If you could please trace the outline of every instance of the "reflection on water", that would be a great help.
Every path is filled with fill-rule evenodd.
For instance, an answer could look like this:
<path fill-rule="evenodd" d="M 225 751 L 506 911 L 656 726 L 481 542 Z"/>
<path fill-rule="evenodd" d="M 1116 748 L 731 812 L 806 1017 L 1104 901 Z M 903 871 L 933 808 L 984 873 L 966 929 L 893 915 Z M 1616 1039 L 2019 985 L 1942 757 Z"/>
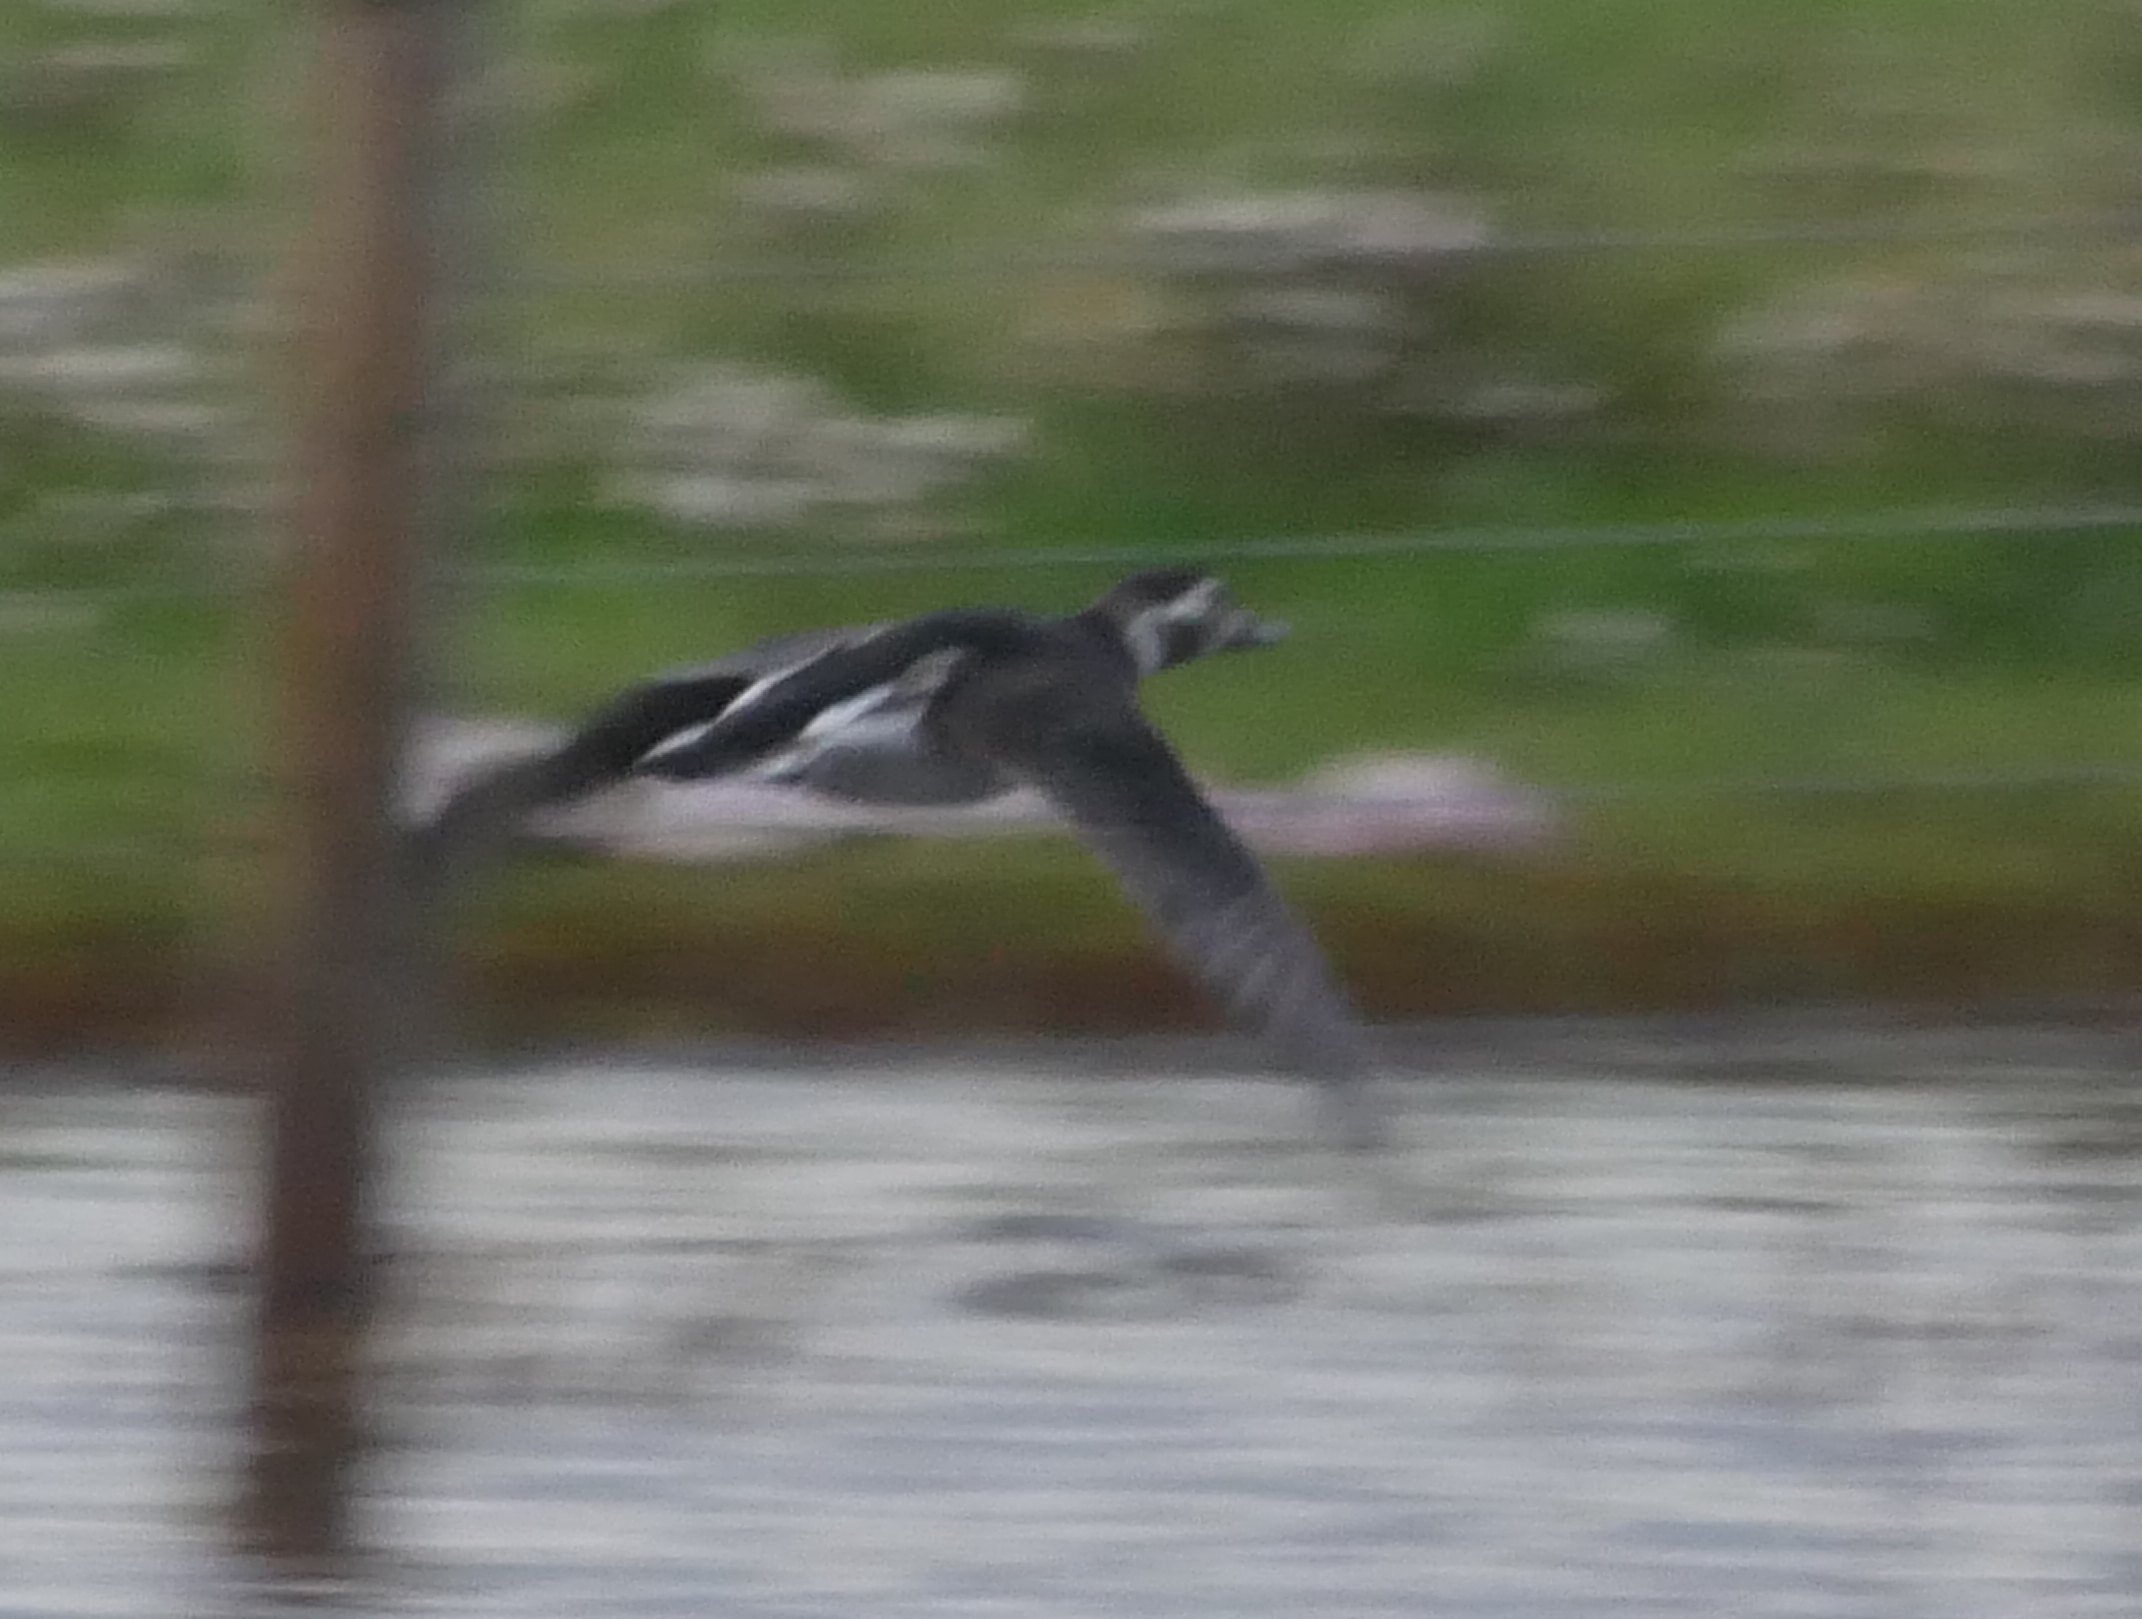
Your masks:
<path fill-rule="evenodd" d="M 1407 1192 L 1372 1194 L 1302 1141 L 1309 1110 L 1286 1086 L 1205 1079 L 1137 1081 L 911 1060 L 871 1071 L 750 1073 L 580 1066 L 437 1082 L 398 1109 L 394 1183 L 381 1191 L 394 1258 L 381 1353 L 384 1423 L 366 1516 L 382 1572 L 347 1599 L 354 1611 L 527 1615 L 1591 1615 L 2131 1615 L 2142 1601 L 2142 1244 L 2132 1112 L 2099 1051 L 2057 1034 L 1894 1037 L 1701 1086 L 1629 1049 L 1485 1064 L 1409 1095 Z M 183 1616 L 229 1610 L 215 1522 L 233 1461 L 244 1104 L 171 1092 L 74 1089 L 0 1096 L 0 1616 Z"/>

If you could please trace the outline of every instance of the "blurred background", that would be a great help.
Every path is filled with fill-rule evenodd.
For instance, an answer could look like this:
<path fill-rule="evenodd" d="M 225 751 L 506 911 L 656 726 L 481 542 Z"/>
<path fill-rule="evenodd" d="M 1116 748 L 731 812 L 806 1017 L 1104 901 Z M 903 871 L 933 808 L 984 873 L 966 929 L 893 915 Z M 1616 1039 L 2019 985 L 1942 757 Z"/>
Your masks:
<path fill-rule="evenodd" d="M 1285 874 L 1381 1016 L 2114 991 L 2134 980 L 2138 431 L 2142 431 L 2142 263 L 2134 237 L 2141 22 L 2108 0 L 1974 6 L 1190 4 L 880 7 L 532 2 L 489 13 L 472 141 L 450 174 L 469 362 L 450 431 L 470 475 L 443 534 L 428 697 L 438 770 L 583 712 L 623 682 L 778 631 L 973 601 L 1068 609 L 1137 563 L 1195 558 L 1298 629 L 1283 651 L 1172 674 L 1149 699 L 1201 775 L 1250 790 L 1251 828 L 1274 854 L 1346 852 Z M 0 277 L 0 732 L 6 1040 L 25 1054 L 185 1034 L 224 990 L 258 837 L 278 453 L 289 399 L 271 294 L 305 194 L 304 34 L 261 8 L 164 0 L 34 0 L 2 18 L 6 258 Z M 459 954 L 473 1027 L 501 1034 L 1014 1032 L 1168 1026 L 1203 1016 L 1084 857 L 1055 838 L 722 837 L 674 807 L 597 818 L 590 836 L 661 859 L 527 865 L 487 888 Z M 680 881 L 677 861 L 789 853 Z"/>
<path fill-rule="evenodd" d="M 1932 1590 L 2014 1614 L 2130 1611 L 2137 1438 L 2117 1388 L 2138 1341 L 2124 1001 L 2142 968 L 2142 12 L 2124 0 L 1489 0 L 941 0 L 502 0 L 488 8 L 448 174 L 459 365 L 437 427 L 454 494 L 439 532 L 410 804 L 646 674 L 780 631 L 977 602 L 1066 611 L 1137 565 L 1194 560 L 1296 630 L 1284 648 L 1169 674 L 1148 705 L 1297 899 L 1372 1016 L 1425 1029 L 1407 1060 L 1472 1077 L 1442 1101 L 1465 1216 L 1339 1259 L 1298 1250 L 1326 1209 L 1247 1144 L 1301 1122 L 1254 1091 L 1251 1123 L 1078 1077 L 1225 1067 L 1201 1047 L 1041 1047 L 1038 1038 L 1180 1035 L 1213 1019 L 1083 853 L 1019 815 L 903 824 L 667 789 L 561 816 L 456 919 L 448 989 L 468 1049 L 603 1052 L 556 1083 L 458 1092 L 406 1171 L 411 1243 L 484 1276 L 412 1298 L 498 1297 L 473 1360 L 520 1430 L 462 1408 L 382 1502 L 403 1547 L 521 1579 L 511 1612 L 587 1612 L 614 1565 L 656 1614 L 720 1588 L 780 1611 L 1074 1612 L 1083 1596 L 1241 1614 L 1278 1576 L 1138 1562 L 1142 1495 L 1093 1530 L 1111 1447 L 1246 1446 L 1174 1481 L 1210 1509 L 1210 1558 L 1337 1512 L 1333 1541 L 1281 1535 L 1312 1610 L 1402 1612 L 1425 1567 L 1480 1613 L 1634 1611 L 1901 1612 Z M 135 1547 L 90 1589 L 52 1562 L 44 1601 L 137 1604 L 174 1576 L 117 1459 L 155 1440 L 177 1478 L 214 1471 L 214 1425 L 96 1406 L 84 1365 L 213 1415 L 222 1384 L 190 1355 L 228 1327 L 231 1098 L 82 1101 L 82 1058 L 146 1056 L 189 1079 L 230 1077 L 264 956 L 288 336 L 279 283 L 308 197 L 304 10 L 216 0 L 17 0 L 0 11 L 0 1046 L 13 1068 L 0 1146 L 21 1311 L 15 1433 L 47 1462 L 0 1511 L 39 1558 L 68 1488 L 105 1505 L 81 1545 Z M 660 1367 L 792 1364 L 772 1426 L 555 1430 L 591 1386 L 673 1413 Z M 1844 1007 L 1859 1021 L 1613 1025 L 1479 1024 L 1454 1048 L 1448 1020 Z M 1292 1279 L 1218 1301 L 1186 1230 L 1209 1218 Z M 752 1038 L 752 1060 L 821 1085 L 648 1072 L 649 1051 Z M 757 1536 L 753 1574 L 662 1563 L 702 1510 Z M 900 1584 L 886 1559 L 982 1512 L 958 1578 Z M 1042 1543 L 1070 1513 L 1132 1585 L 1081 1580 Z M 887 1527 L 895 1497 L 959 1484 L 964 1455 L 998 1493 Z M 1149 1125 L 1163 1194 L 1092 1166 Z M 545 1382 L 564 1311 L 610 1369 Z M 1325 1313 L 1260 1314 L 1307 1277 L 1340 1278 Z M 883 1243 L 953 1325 L 886 1293 Z M 857 1064 L 906 1075 L 913 1115 L 851 1080 Z M 798 1303 L 876 1276 L 814 1337 Z M 739 1505 L 774 1476 L 796 1516 L 771 1529 Z M 644 1509 L 574 1541 L 621 1476 Z M 1240 1471 L 1294 1444 L 1296 1495 Z M 1036 1464 L 1018 1434 L 1061 1421 L 1067 1448 Z M 1079 1258 L 962 1260 L 1038 1240 Z M 564 1485 L 525 1455 L 580 1444 Z M 1390 1430 L 1397 1369 L 1429 1379 Z M 1217 1383 L 1170 1381 L 1187 1344 Z"/>

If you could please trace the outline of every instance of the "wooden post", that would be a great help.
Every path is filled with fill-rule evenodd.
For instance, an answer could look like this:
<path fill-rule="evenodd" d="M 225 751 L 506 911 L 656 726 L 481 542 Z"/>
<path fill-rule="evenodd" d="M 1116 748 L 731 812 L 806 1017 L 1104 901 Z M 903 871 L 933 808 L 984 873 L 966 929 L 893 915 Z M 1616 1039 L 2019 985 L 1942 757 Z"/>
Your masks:
<path fill-rule="evenodd" d="M 404 734 L 433 451 L 429 420 L 437 374 L 435 207 L 455 0 L 313 0 L 318 32 L 313 210 L 297 294 L 293 515 L 282 661 L 281 770 L 289 866 L 267 1099 L 268 1134 L 252 1410 L 253 1448 L 240 1525 L 250 1549 L 287 1567 L 329 1567 L 349 1549 L 349 1487 L 365 1438 L 360 1381 L 371 1281 L 365 1199 L 374 1174 L 376 1094 L 394 1063 L 410 899 L 400 883 L 392 799 Z"/>

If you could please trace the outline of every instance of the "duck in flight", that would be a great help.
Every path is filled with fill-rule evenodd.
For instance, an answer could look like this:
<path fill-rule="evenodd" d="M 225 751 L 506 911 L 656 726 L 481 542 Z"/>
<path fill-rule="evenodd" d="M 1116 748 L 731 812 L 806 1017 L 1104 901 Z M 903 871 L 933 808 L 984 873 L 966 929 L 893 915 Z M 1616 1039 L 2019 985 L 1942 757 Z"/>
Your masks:
<path fill-rule="evenodd" d="M 719 661 L 659 677 L 621 693 L 554 751 L 505 763 L 461 787 L 411 839 L 417 881 L 434 888 L 528 814 L 639 775 L 686 782 L 739 774 L 865 805 L 976 804 L 1024 785 L 1040 791 L 1142 908 L 1175 954 L 1237 1018 L 1262 1032 L 1286 1067 L 1316 1081 L 1339 1139 L 1355 1149 L 1378 1145 L 1366 1032 L 1317 945 L 1136 703 L 1140 679 L 1205 655 L 1274 645 L 1288 630 L 1236 603 L 1220 580 L 1188 569 L 1157 569 L 1123 579 L 1086 610 L 1053 620 L 1011 609 L 953 609 L 898 622 L 772 638 Z"/>

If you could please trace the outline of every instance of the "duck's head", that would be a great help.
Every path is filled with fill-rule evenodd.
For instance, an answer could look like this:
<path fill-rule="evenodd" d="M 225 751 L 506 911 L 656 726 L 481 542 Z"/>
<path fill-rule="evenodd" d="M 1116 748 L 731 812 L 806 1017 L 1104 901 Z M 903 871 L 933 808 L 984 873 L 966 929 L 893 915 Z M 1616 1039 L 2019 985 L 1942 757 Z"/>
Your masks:
<path fill-rule="evenodd" d="M 1273 645 L 1288 635 L 1287 624 L 1262 618 L 1236 602 L 1220 579 L 1191 569 L 1170 568 L 1145 571 L 1125 578 L 1110 589 L 1091 610 L 1114 631 L 1143 676 L 1210 654 Z"/>

